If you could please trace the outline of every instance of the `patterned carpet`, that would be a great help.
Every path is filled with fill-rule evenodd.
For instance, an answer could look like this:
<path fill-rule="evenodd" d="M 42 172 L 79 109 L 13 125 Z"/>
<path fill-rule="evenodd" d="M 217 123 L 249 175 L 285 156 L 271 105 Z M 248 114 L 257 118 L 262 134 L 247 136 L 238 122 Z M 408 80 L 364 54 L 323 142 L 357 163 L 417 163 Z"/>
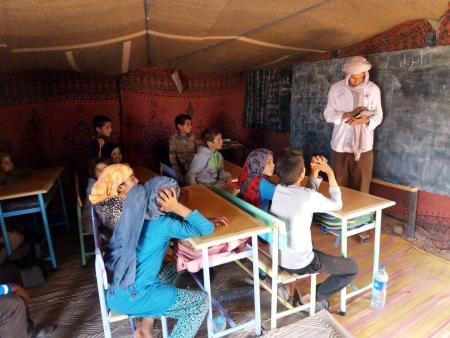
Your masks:
<path fill-rule="evenodd" d="M 353 338 L 353 336 L 340 324 L 333 317 L 330 313 L 325 310 L 322 310 L 314 315 L 300 320 L 295 323 L 279 328 L 270 331 L 264 334 L 264 337 L 269 338 L 301 337 L 316 338 Z"/>
<path fill-rule="evenodd" d="M 334 318 L 356 337 L 444 337 L 450 330 L 450 263 L 420 251 L 399 237 L 382 234 L 381 260 L 386 266 L 390 278 L 386 308 L 380 312 L 370 309 L 370 291 L 349 301 L 347 316 L 343 317 L 333 313 Z M 70 337 L 103 337 L 99 306 L 92 259 L 86 268 L 81 267 L 77 238 L 55 233 L 56 250 L 60 266 L 56 272 L 51 273 L 43 286 L 30 290 L 32 301 L 30 306 L 32 318 L 37 322 L 57 324 L 57 329 L 51 338 Z M 349 255 L 356 258 L 361 269 L 354 284 L 361 285 L 371 279 L 372 244 L 362 245 L 353 240 L 349 240 Z M 230 264 L 217 268 L 217 275 L 213 285 L 213 290 L 226 290 L 236 287 L 244 287 L 243 280 L 245 275 L 236 264 Z M 252 318 L 252 302 L 250 298 L 225 307 L 233 319 L 238 322 Z M 338 248 L 333 248 L 334 236 L 322 234 L 313 226 L 313 235 L 316 247 L 330 253 L 338 254 Z M 113 337 L 132 337 L 127 321 L 112 324 Z M 270 299 L 268 293 L 264 291 L 261 295 L 263 321 L 269 319 Z M 279 321 L 280 328 L 299 321 L 304 316 L 296 314 Z M 194 287 L 193 282 L 186 278 L 180 281 L 183 286 Z M 160 338 L 160 321 L 155 321 L 155 336 Z M 251 331 L 232 335 L 241 338 L 252 337 Z M 198 337 L 205 337 L 205 324 L 199 331 Z M 282 334 L 283 338 L 300 336 L 294 334 Z M 338 298 L 334 297 L 333 303 L 338 304 Z M 331 312 L 337 312 L 337 304 Z M 169 328 L 174 323 L 169 322 Z"/>

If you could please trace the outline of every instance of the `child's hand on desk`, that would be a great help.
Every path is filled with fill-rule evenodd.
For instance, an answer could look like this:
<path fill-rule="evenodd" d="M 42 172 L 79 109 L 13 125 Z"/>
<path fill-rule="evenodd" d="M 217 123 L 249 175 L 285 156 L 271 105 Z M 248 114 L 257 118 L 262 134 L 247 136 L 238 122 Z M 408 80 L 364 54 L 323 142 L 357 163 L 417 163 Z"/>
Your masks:
<path fill-rule="evenodd" d="M 227 218 L 223 216 L 218 216 L 220 217 L 212 217 L 208 218 L 215 226 L 216 228 L 224 226 L 228 226 L 229 224 L 229 222 Z"/>

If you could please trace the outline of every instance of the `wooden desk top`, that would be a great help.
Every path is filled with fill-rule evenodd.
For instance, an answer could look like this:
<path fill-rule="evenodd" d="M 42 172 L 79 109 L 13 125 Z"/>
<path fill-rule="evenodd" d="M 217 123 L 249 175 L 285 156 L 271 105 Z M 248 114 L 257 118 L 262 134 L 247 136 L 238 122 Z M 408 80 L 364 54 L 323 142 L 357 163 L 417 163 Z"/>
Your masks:
<path fill-rule="evenodd" d="M 132 168 L 135 176 L 141 184 L 145 183 L 147 181 L 156 176 L 159 176 L 155 172 L 143 166 L 137 166 Z"/>
<path fill-rule="evenodd" d="M 224 168 L 224 170 L 230 173 L 232 178 L 232 182 L 237 182 L 239 177 L 242 170 L 242 167 L 238 166 L 238 165 L 233 163 L 226 160 L 223 160 Z"/>
<path fill-rule="evenodd" d="M 189 239 L 189 242 L 193 245 L 195 249 L 199 249 L 251 236 L 257 234 L 261 234 L 266 232 L 270 232 L 270 228 L 254 218 L 239 208 L 204 186 L 199 185 L 184 187 L 188 193 L 186 205 L 190 208 L 199 210 L 205 217 L 211 217 L 224 216 L 229 220 L 230 224 L 216 229 L 213 234 L 209 236 L 199 237 Z"/>
<path fill-rule="evenodd" d="M 235 149 L 242 148 L 242 144 L 236 141 L 226 142 L 224 140 L 222 148 L 223 151 L 231 150 Z"/>
<path fill-rule="evenodd" d="M 383 198 L 358 191 L 344 187 L 340 187 L 342 194 L 343 207 L 340 211 L 332 212 L 328 213 L 334 216 L 341 218 L 347 218 L 347 219 L 356 217 L 356 213 L 366 212 L 368 213 L 376 210 L 377 209 L 383 209 L 395 205 L 395 202 Z M 328 182 L 322 182 L 318 190 L 320 192 L 324 195 L 328 197 L 329 195 L 328 191 L 329 187 Z M 302 186 L 306 185 L 307 179 L 306 177 L 302 182 Z"/>
<path fill-rule="evenodd" d="M 337 212 L 330 212 L 331 215 L 341 218 L 353 218 L 353 214 L 365 211 L 370 212 L 376 209 L 383 209 L 395 205 L 395 202 L 376 196 L 343 187 L 341 187 L 343 203 L 343 209 Z M 234 163 L 224 160 L 224 169 L 232 174 L 233 180 L 236 174 L 238 178 L 242 168 Z M 327 182 L 322 182 L 318 190 L 327 197 L 329 196 L 328 191 L 329 186 Z M 276 174 L 269 178 L 275 184 L 279 184 L 279 178 Z M 306 186 L 308 179 L 307 176 L 301 183 L 302 186 Z"/>
<path fill-rule="evenodd" d="M 50 190 L 54 183 L 59 177 L 64 169 L 63 167 L 56 167 L 58 168 L 53 168 L 37 170 L 34 170 L 31 175 L 21 178 L 16 182 L 10 185 L 4 187 L 0 187 L 0 201 L 10 199 L 23 197 L 46 193 Z"/>

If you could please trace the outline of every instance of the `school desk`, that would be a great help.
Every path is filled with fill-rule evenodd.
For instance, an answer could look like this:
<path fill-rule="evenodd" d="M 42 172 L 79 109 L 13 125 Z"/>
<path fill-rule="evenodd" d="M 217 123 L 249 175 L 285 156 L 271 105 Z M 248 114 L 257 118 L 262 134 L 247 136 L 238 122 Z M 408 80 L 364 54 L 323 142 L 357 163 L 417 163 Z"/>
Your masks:
<path fill-rule="evenodd" d="M 224 313 L 231 327 L 223 331 L 216 333 L 213 332 L 212 321 L 212 301 L 209 268 L 230 262 L 239 260 L 251 256 L 254 262 L 258 262 L 258 235 L 269 232 L 271 229 L 239 208 L 204 186 L 199 185 L 191 186 L 185 188 L 187 192 L 187 200 L 186 204 L 189 208 L 198 210 L 206 217 L 210 217 L 225 216 L 231 223 L 227 226 L 217 228 L 211 236 L 206 236 L 188 239 L 194 249 L 202 251 L 203 269 L 204 280 L 203 285 L 208 296 L 209 310 L 207 320 L 208 337 L 221 337 L 248 327 L 254 327 L 257 337 L 261 334 L 260 290 L 259 283 L 258 265 L 253 263 L 254 287 L 254 303 L 255 319 L 238 325 L 235 323 Z M 252 248 L 248 250 L 210 261 L 208 257 L 208 248 L 220 244 L 236 240 L 242 239 L 252 237 Z M 217 302 L 215 303 L 219 310 L 223 310 Z"/>
<path fill-rule="evenodd" d="M 54 269 L 57 269 L 57 263 L 52 242 L 51 234 L 46 212 L 46 208 L 54 195 L 56 187 L 58 188 L 60 196 L 64 219 L 60 224 L 65 224 L 66 229 L 69 230 L 69 225 L 62 186 L 60 178 L 63 167 L 52 168 L 33 171 L 31 175 L 26 177 L 21 178 L 17 181 L 7 186 L 0 187 L 0 224 L 4 240 L 5 247 L 8 255 L 12 254 L 11 248 L 7 234 L 5 222 L 5 218 L 34 213 L 40 212 L 42 217 L 47 244 L 49 252 L 49 258 Z M 26 205 L 15 208 L 11 207 L 11 199 L 26 197 L 35 197 L 37 198 Z"/>
<path fill-rule="evenodd" d="M 232 182 L 237 182 L 239 177 L 242 170 L 242 169 L 243 168 L 238 165 L 224 159 L 223 162 L 225 172 L 226 171 L 230 173 L 231 174 Z"/>
<path fill-rule="evenodd" d="M 145 182 L 154 177 L 158 176 L 158 174 L 149 169 L 144 166 L 136 166 L 132 168 L 135 176 L 141 184 L 145 183 Z"/>
<path fill-rule="evenodd" d="M 340 231 L 334 231 L 335 235 L 340 236 L 341 240 L 341 255 L 347 258 L 347 238 L 372 229 L 375 229 L 373 264 L 373 277 L 378 269 L 379 261 L 379 256 L 381 233 L 381 222 L 382 210 L 391 206 L 395 205 L 395 202 L 386 199 L 343 187 L 341 187 L 343 204 L 343 208 L 340 211 L 328 213 L 342 220 L 342 227 Z M 359 216 L 375 212 L 375 221 L 358 228 L 348 230 L 347 225 L 348 220 L 352 219 Z M 343 315 L 346 311 L 346 300 L 359 294 L 371 288 L 373 283 L 367 285 L 347 294 L 345 287 L 341 292 L 340 303 L 340 310 Z M 237 172 L 240 166 L 224 160 L 224 167 Z M 329 186 L 327 182 L 322 182 L 318 190 L 326 196 L 328 196 L 328 188 Z M 270 179 L 274 183 L 279 183 L 279 178 L 275 175 Z M 302 187 L 307 184 L 308 178 L 306 177 L 301 183 Z"/>
<path fill-rule="evenodd" d="M 386 199 L 343 187 L 341 187 L 343 205 L 342 210 L 328 213 L 342 220 L 342 230 L 337 234 L 341 239 L 341 255 L 347 258 L 347 241 L 348 237 L 373 229 L 375 229 L 373 263 L 373 278 L 378 268 L 381 234 L 381 224 L 382 210 L 388 207 L 395 205 L 395 202 Z M 342 288 L 340 296 L 340 308 L 341 314 L 346 314 L 346 300 L 372 288 L 372 282 L 347 294 L 346 288 Z M 368 214 L 375 211 L 375 220 L 358 228 L 351 229 L 347 229 L 347 221 L 356 217 Z M 328 197 L 328 190 L 329 186 L 327 182 L 322 182 L 318 191 Z M 306 183 L 306 178 L 302 183 Z"/>

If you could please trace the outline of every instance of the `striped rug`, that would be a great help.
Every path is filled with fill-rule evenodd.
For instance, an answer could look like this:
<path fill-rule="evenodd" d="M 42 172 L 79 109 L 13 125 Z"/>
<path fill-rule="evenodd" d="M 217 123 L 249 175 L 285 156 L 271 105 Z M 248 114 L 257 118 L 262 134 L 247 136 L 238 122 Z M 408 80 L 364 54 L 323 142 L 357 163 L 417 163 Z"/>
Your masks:
<path fill-rule="evenodd" d="M 371 291 L 367 292 L 363 295 L 349 301 L 346 316 L 335 315 L 336 319 L 348 330 L 357 337 L 439 337 L 450 336 L 450 262 L 444 260 L 420 250 L 407 241 L 397 236 L 382 234 L 380 262 L 385 264 L 389 277 L 387 299 L 385 308 L 380 311 L 373 310 L 370 306 Z M 370 280 L 372 272 L 372 244 L 360 244 L 352 238 L 349 242 L 349 257 L 355 258 L 359 266 L 359 272 L 355 281 L 355 285 L 363 285 Z M 335 248 L 331 249 L 329 243 L 330 237 L 324 236 L 315 227 L 313 236 L 316 248 L 321 248 L 335 254 L 339 254 L 339 249 Z M 339 303 L 339 298 L 335 296 L 332 300 L 335 304 Z M 339 310 L 337 304 L 333 309 L 337 314 Z"/>
<path fill-rule="evenodd" d="M 443 337 L 450 332 L 450 263 L 420 251 L 403 239 L 390 235 L 382 235 L 381 262 L 385 264 L 390 277 L 386 308 L 380 312 L 370 309 L 370 291 L 349 301 L 345 318 L 335 313 L 334 318 L 356 337 Z M 81 267 L 76 236 L 68 238 L 65 234 L 55 235 L 56 248 L 60 266 L 56 272 L 51 273 L 47 281 L 43 286 L 30 290 L 32 301 L 30 306 L 32 318 L 37 322 L 53 323 L 59 325 L 51 338 L 70 337 L 103 337 L 93 265 L 92 261 L 86 268 Z M 356 258 L 360 268 L 355 284 L 360 285 L 371 280 L 372 244 L 360 244 L 352 238 L 349 242 L 349 255 Z M 228 264 L 217 269 L 217 277 L 213 284 L 213 290 L 227 290 L 231 288 L 245 286 L 242 282 L 246 275 L 234 264 Z M 235 321 L 248 320 L 253 317 L 252 301 L 249 299 L 224 306 Z M 313 235 L 315 247 L 323 251 L 338 255 L 339 249 L 333 247 L 335 237 L 321 233 L 317 227 L 313 227 Z M 112 324 L 113 337 L 132 337 L 127 322 Z M 264 321 L 269 320 L 270 296 L 265 290 L 261 295 L 262 315 Z M 297 314 L 280 321 L 280 325 L 288 325 L 304 317 Z M 159 320 L 155 323 L 155 337 L 161 337 Z M 199 331 L 198 337 L 205 337 L 205 324 Z M 252 336 L 249 330 L 248 335 L 242 333 L 235 335 L 241 337 Z M 338 296 L 332 299 L 334 304 L 338 304 Z M 333 311 L 337 313 L 339 309 L 335 305 Z M 299 337 L 293 334 L 282 337 Z M 185 281 L 183 285 L 188 286 L 190 281 Z"/>

